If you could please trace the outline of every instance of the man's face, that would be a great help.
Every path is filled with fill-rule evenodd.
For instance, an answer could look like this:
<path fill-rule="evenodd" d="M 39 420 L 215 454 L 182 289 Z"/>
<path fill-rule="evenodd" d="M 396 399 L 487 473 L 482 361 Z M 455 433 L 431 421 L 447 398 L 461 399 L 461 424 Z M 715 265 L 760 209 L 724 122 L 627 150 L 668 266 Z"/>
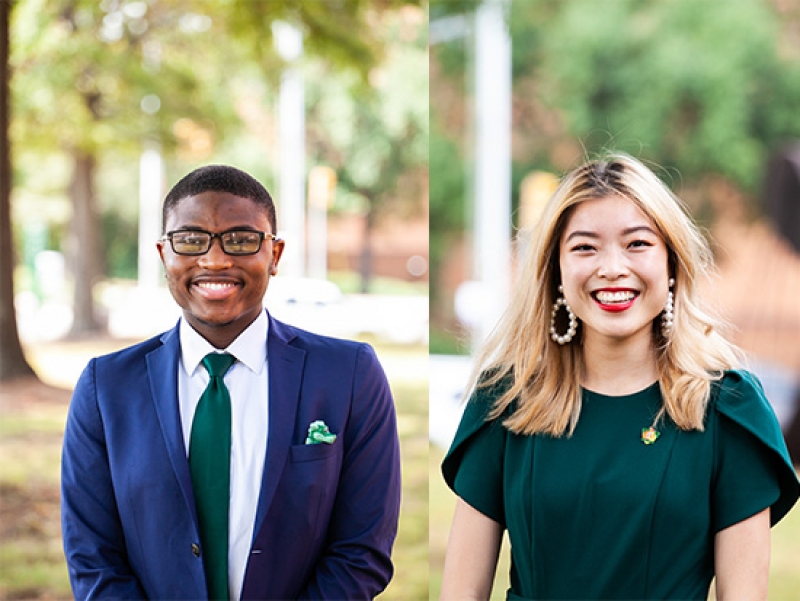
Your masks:
<path fill-rule="evenodd" d="M 170 292 L 182 310 L 185 318 L 197 331 L 218 348 L 224 348 L 258 317 L 263 307 L 263 299 L 271 275 L 275 274 L 285 243 L 265 238 L 258 254 L 238 256 L 223 253 L 220 238 L 213 238 L 208 253 L 192 256 L 175 254 L 168 240 L 160 241 L 157 245 L 165 270 Z M 239 197 L 228 193 L 210 191 L 182 199 L 168 213 L 165 228 L 166 232 L 182 229 L 199 229 L 213 234 L 233 229 L 249 229 L 273 233 L 265 209 L 250 199 Z"/>

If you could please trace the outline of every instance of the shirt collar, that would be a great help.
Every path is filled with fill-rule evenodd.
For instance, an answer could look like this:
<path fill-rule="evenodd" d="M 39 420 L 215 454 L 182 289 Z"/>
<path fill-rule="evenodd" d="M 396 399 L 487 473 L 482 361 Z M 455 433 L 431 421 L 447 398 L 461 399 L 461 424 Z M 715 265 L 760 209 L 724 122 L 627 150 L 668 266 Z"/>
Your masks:
<path fill-rule="evenodd" d="M 262 311 L 255 321 L 248 326 L 224 351 L 230 353 L 240 362 L 256 374 L 260 374 L 265 366 L 267 355 L 267 347 L 266 342 L 269 325 L 266 311 Z M 189 376 L 193 375 L 204 357 L 210 352 L 220 352 L 196 331 L 185 319 L 181 318 L 179 328 L 179 335 L 181 347 L 181 356 L 184 369 Z"/>

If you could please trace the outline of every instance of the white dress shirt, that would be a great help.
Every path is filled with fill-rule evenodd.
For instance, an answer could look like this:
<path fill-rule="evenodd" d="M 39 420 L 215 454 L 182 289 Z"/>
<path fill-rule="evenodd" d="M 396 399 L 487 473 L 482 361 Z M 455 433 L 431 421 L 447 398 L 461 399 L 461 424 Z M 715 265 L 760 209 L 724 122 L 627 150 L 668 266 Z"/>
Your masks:
<path fill-rule="evenodd" d="M 237 360 L 223 378 L 231 397 L 232 439 L 230 474 L 229 537 L 228 571 L 230 599 L 238 600 L 241 595 L 245 571 L 249 556 L 266 455 L 268 431 L 268 378 L 266 341 L 269 323 L 265 311 L 224 350 L 233 355 Z M 197 404 L 208 383 L 209 375 L 200 362 L 208 353 L 219 352 L 187 323 L 185 319 L 181 319 L 179 329 L 181 349 L 180 366 L 178 373 L 178 397 L 185 447 L 188 454 L 193 419 Z"/>

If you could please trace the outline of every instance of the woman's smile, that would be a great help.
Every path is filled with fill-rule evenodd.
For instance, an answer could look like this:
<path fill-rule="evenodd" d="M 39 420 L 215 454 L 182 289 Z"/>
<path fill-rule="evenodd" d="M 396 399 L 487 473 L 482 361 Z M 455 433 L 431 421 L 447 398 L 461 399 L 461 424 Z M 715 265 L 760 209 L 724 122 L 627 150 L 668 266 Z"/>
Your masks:
<path fill-rule="evenodd" d="M 611 312 L 621 312 L 631 308 L 638 297 L 638 292 L 630 289 L 608 288 L 593 291 L 591 295 L 601 309 Z"/>

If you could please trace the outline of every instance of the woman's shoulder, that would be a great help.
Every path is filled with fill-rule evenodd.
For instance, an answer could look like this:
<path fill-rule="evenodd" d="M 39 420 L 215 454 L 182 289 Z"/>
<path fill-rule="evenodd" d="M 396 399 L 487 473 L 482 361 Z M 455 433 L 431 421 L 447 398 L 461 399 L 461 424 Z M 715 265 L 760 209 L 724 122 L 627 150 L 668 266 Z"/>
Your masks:
<path fill-rule="evenodd" d="M 785 446 L 779 424 L 772 408 L 764 392 L 762 384 L 754 374 L 745 370 L 730 370 L 723 373 L 722 377 L 712 383 L 711 405 L 717 413 L 732 421 L 745 430 L 755 435 L 769 446 L 777 449 Z"/>
<path fill-rule="evenodd" d="M 498 417 L 493 417 L 491 413 L 497 401 L 511 385 L 511 375 L 506 375 L 493 381 L 492 374 L 483 373 L 467 401 L 456 433 L 442 465 L 443 470 L 446 480 L 454 478 L 466 446 L 477 438 L 481 439 L 490 446 L 495 446 L 501 442 L 498 438 L 499 431 L 504 429 L 502 422 L 508 415 L 508 410 Z M 491 433 L 488 437 L 480 435 L 487 430 Z"/>
<path fill-rule="evenodd" d="M 466 403 L 458 433 L 456 438 L 467 438 L 488 423 L 501 423 L 509 414 L 510 408 L 501 416 L 492 418 L 490 414 L 499 399 L 512 385 L 512 374 L 507 374 L 495 379 L 496 374 L 484 373 L 480 377 L 476 386 Z"/>
<path fill-rule="evenodd" d="M 800 493 L 800 487 L 776 416 L 764 392 L 762 384 L 754 374 L 745 370 L 731 370 L 725 372 L 721 378 L 713 383 L 714 388 L 711 398 L 711 404 L 716 413 L 734 427 L 727 428 L 728 434 L 753 437 L 773 457 L 778 470 L 782 491 L 781 499 L 773 508 L 773 524 L 792 506 Z"/>
<path fill-rule="evenodd" d="M 744 369 L 726 370 L 719 379 L 712 382 L 711 403 L 715 410 L 738 422 L 768 420 L 771 424 L 774 419 L 774 412 L 764 392 L 763 386 L 757 376 Z"/>

